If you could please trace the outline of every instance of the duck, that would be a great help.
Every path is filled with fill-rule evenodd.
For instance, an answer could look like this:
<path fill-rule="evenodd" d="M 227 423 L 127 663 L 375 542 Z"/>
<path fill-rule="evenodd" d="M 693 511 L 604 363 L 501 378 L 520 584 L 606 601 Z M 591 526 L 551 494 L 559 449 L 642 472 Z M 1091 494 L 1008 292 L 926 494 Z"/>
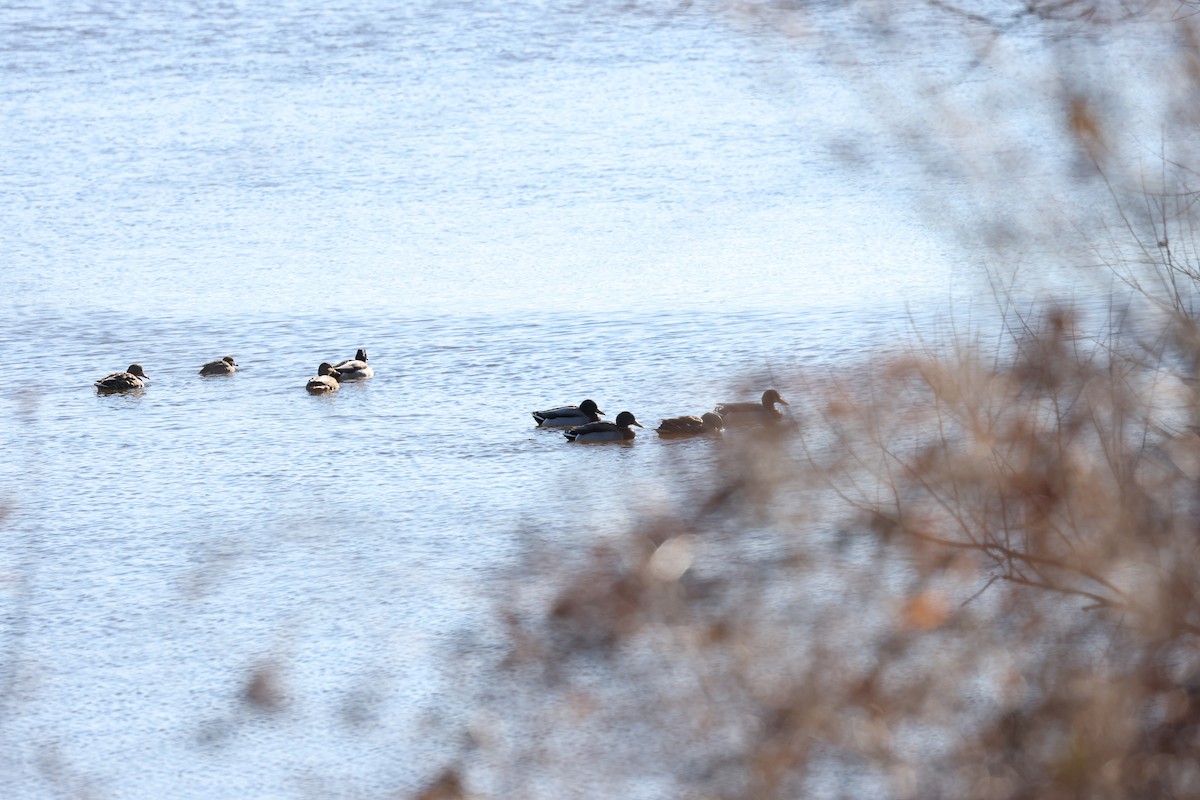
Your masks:
<path fill-rule="evenodd" d="M 239 366 L 232 356 L 226 356 L 219 360 L 205 363 L 200 369 L 199 374 L 203 376 L 222 375 L 226 375 L 234 373 Z"/>
<path fill-rule="evenodd" d="M 341 381 L 371 378 L 374 373 L 372 367 L 367 363 L 368 357 L 365 349 L 361 348 L 356 351 L 355 359 L 349 359 L 333 365 L 333 369 L 337 370 Z"/>
<path fill-rule="evenodd" d="M 617 416 L 615 422 L 596 421 L 580 426 L 572 428 L 563 434 L 569 441 L 588 443 L 597 442 L 628 441 L 635 438 L 635 432 L 631 430 L 631 426 L 645 427 L 637 422 L 633 414 L 627 411 L 622 411 Z"/>
<path fill-rule="evenodd" d="M 718 413 L 709 411 L 700 416 L 690 415 L 664 419 L 656 430 L 660 437 L 687 437 L 705 434 L 719 434 L 724 427 L 724 421 Z"/>
<path fill-rule="evenodd" d="M 593 400 L 586 399 L 577 406 L 566 406 L 540 411 L 533 411 L 532 415 L 536 421 L 538 427 L 573 427 L 601 421 L 599 417 L 604 414 Z"/>
<path fill-rule="evenodd" d="M 98 391 L 104 393 L 120 392 L 143 389 L 148 378 L 139 364 L 134 363 L 130 365 L 126 371 L 111 374 L 98 381 L 94 384 Z"/>
<path fill-rule="evenodd" d="M 306 385 L 306 390 L 312 394 L 325 394 L 337 391 L 340 387 L 338 371 L 329 363 L 323 362 L 319 367 L 317 375 L 309 379 Z"/>
<path fill-rule="evenodd" d="M 721 416 L 727 425 L 770 423 L 780 421 L 784 414 L 774 406 L 778 404 L 789 405 L 779 394 L 775 389 L 768 389 L 763 393 L 761 403 L 746 402 L 724 403 L 716 406 L 715 413 Z"/>

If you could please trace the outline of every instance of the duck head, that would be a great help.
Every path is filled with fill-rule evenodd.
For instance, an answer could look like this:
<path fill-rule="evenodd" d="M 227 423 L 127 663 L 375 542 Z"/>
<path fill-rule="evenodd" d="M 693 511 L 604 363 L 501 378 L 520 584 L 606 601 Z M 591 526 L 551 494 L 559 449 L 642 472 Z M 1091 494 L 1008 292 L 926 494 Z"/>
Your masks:
<path fill-rule="evenodd" d="M 356 351 L 355 360 L 364 362 L 368 361 L 368 358 L 366 350 L 361 348 Z"/>
<path fill-rule="evenodd" d="M 627 411 L 621 411 L 616 418 L 615 423 L 618 427 L 627 428 L 631 426 L 645 427 L 638 422 L 637 422 L 633 414 Z"/>
<path fill-rule="evenodd" d="M 320 364 L 318 371 L 318 375 L 328 375 L 335 378 L 340 377 L 340 373 L 330 364 L 326 362 Z"/>
<path fill-rule="evenodd" d="M 130 365 L 127 372 L 135 376 L 145 379 L 149 379 L 147 375 L 145 374 L 141 365 L 135 363 Z"/>
<path fill-rule="evenodd" d="M 220 360 L 226 363 L 232 367 L 237 367 L 238 365 L 232 356 L 227 355 Z"/>
<path fill-rule="evenodd" d="M 710 411 L 703 414 L 701 418 L 705 429 L 708 430 L 722 430 L 725 426 L 724 420 L 719 414 Z"/>
<path fill-rule="evenodd" d="M 599 410 L 596 402 L 590 399 L 586 399 L 580 403 L 579 410 L 584 413 L 590 415 L 604 415 L 605 412 Z"/>
<path fill-rule="evenodd" d="M 790 406 L 779 394 L 775 389 L 770 389 L 765 391 L 762 397 L 762 403 L 764 407 L 773 409 L 775 404 L 781 404 L 785 406 Z"/>

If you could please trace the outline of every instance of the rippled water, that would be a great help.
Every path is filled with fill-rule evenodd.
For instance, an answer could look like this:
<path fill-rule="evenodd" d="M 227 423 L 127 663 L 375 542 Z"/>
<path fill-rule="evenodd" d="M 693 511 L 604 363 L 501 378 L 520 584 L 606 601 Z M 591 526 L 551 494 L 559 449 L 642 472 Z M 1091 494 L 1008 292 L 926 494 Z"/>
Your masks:
<path fill-rule="evenodd" d="M 385 796 L 421 785 L 447 742 L 425 735 L 422 720 L 457 714 L 449 646 L 492 624 L 487 581 L 510 566 L 531 529 L 570 552 L 627 523 L 638 510 L 686 502 L 680 491 L 712 459 L 711 441 L 665 442 L 645 433 L 630 446 L 578 447 L 533 426 L 530 410 L 595 398 L 610 416 L 628 408 L 647 424 L 777 386 L 786 397 L 797 370 L 852 361 L 941 305 L 965 279 L 913 210 L 912 185 L 887 172 L 850 179 L 831 155 L 829 130 L 857 124 L 854 101 L 803 49 L 727 24 L 710 9 L 651 10 L 617 4 L 359 3 L 28 3 L 0 10 L 0 191 L 7 209 L 0 223 L 0 362 L 13 367 L 0 404 L 0 498 L 10 509 L 0 556 L 4 643 L 0 673 L 0 793 L 7 797 Z M 291 704 L 284 715 L 256 717 L 239 700 L 250 668 L 266 659 L 281 663 Z M 346 359 L 366 346 L 378 376 L 326 398 L 302 390 L 319 361 Z M 97 396 L 91 382 L 136 360 L 153 378 L 140 396 Z M 199 364 L 231 353 L 244 367 L 235 377 L 199 379 Z"/>

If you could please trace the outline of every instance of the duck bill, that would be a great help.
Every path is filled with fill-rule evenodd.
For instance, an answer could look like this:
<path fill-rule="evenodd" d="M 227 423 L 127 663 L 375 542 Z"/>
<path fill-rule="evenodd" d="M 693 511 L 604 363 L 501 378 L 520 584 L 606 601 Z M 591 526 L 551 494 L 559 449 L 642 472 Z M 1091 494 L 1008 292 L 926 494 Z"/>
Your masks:
<path fill-rule="evenodd" d="M 778 403 L 783 405 L 786 406 L 790 406 L 790 404 L 786 401 L 781 398 L 778 401 Z"/>
<path fill-rule="evenodd" d="M 644 428 L 645 426 L 640 423 L 636 421 L 635 421 L 630 424 L 640 427 Z"/>

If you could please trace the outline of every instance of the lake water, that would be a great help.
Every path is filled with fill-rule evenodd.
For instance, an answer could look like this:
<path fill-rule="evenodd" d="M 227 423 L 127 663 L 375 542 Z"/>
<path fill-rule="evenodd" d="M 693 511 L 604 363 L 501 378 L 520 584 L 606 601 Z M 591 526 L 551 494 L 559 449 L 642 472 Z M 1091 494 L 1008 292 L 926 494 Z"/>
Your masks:
<path fill-rule="evenodd" d="M 0 311 L 0 362 L 13 367 L 0 402 L 0 501 L 8 508 L 0 554 L 0 795 L 7 797 L 405 797 L 428 780 L 449 740 L 428 734 L 423 721 L 457 714 L 453 646 L 494 624 L 488 581 L 507 570 L 531 533 L 571 553 L 643 512 L 686 502 L 679 488 L 713 459 L 710 441 L 664 442 L 647 430 L 630 446 L 577 446 L 534 426 L 529 411 L 594 398 L 610 416 L 631 409 L 646 425 L 776 387 L 787 397 L 799 370 L 852 363 L 976 285 L 979 267 L 925 226 L 918 177 L 900 164 L 852 174 L 836 156 L 839 141 L 865 125 L 859 102 L 831 70 L 795 43 L 730 21 L 711 8 L 593 3 L 169 2 L 23 3 L 0 10 Z M 302 389 L 320 361 L 347 359 L 365 346 L 378 376 L 324 398 Z M 257 714 L 241 700 L 248 674 L 261 662 L 279 663 L 289 705 L 277 715 Z M 97 396 L 92 381 L 138 361 L 153 379 L 139 396 Z M 232 378 L 199 379 L 199 364 L 231 353 L 244 368 Z"/>

